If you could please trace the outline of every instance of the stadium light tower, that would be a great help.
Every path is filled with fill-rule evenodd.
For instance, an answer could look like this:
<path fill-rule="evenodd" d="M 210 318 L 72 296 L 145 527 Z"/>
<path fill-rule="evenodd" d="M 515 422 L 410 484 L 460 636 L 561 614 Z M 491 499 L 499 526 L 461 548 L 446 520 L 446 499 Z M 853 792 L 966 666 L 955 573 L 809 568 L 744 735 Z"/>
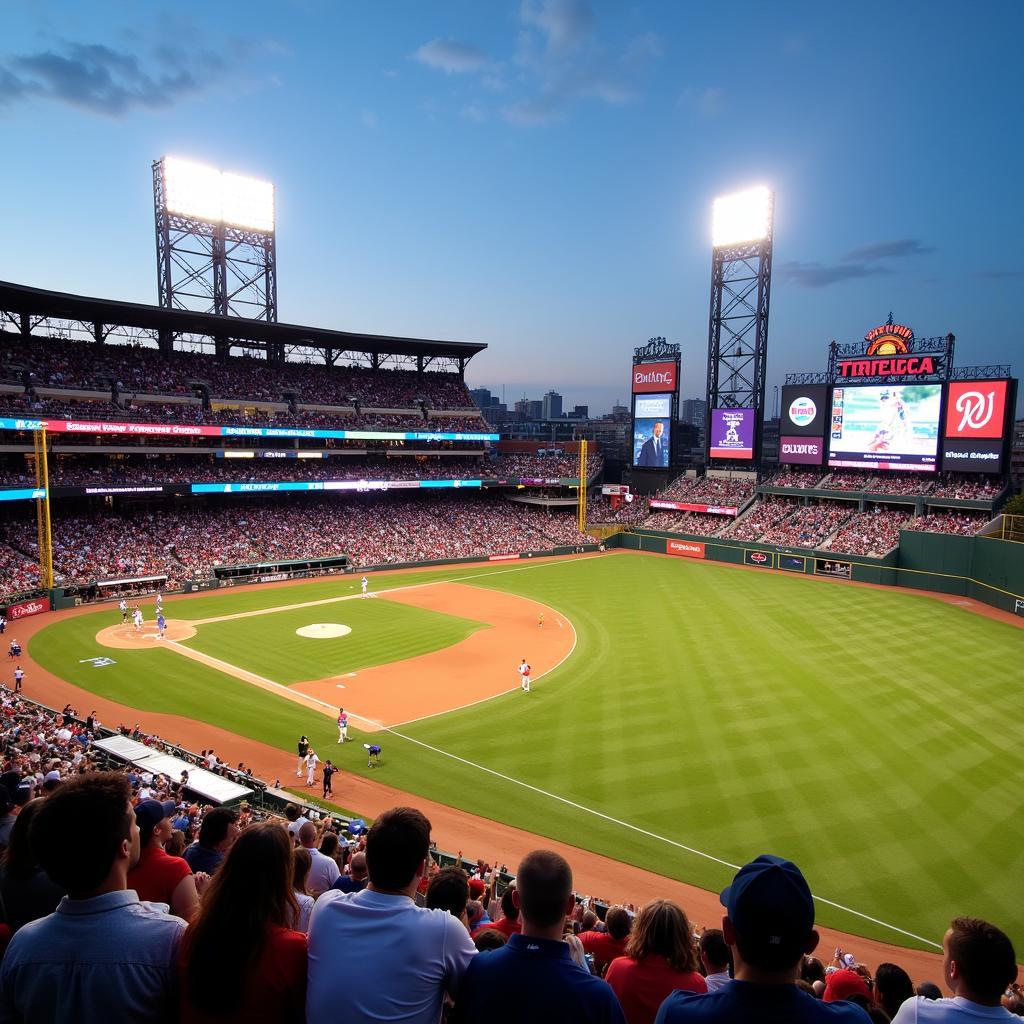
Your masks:
<path fill-rule="evenodd" d="M 272 183 L 227 172 L 173 156 L 165 156 L 152 164 L 155 213 L 159 306 L 277 322 L 277 280 L 275 226 L 275 191 Z"/>
<path fill-rule="evenodd" d="M 715 409 L 753 409 L 755 424 L 755 462 L 760 460 L 761 432 L 765 395 L 765 380 L 773 237 L 774 193 L 762 186 L 716 199 L 713 205 L 712 230 L 712 264 L 708 354 L 707 405 L 709 418 Z"/>

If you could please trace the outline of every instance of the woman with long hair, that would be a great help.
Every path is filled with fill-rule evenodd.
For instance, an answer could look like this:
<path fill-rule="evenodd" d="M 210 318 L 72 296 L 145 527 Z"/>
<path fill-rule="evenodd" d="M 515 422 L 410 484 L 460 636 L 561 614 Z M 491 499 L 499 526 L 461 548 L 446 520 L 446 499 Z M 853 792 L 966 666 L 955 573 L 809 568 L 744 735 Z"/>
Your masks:
<path fill-rule="evenodd" d="M 299 912 L 293 890 L 293 851 L 288 833 L 277 824 L 267 823 L 252 826 L 239 836 L 210 883 L 199 910 L 184 937 L 181 950 L 182 984 L 181 1019 L 184 1024 L 205 1024 L 211 1022 L 304 1021 L 307 965 L 306 935 L 290 929 Z"/>
<path fill-rule="evenodd" d="M 679 989 L 697 993 L 706 993 L 707 987 L 698 967 L 698 956 L 692 928 L 682 908 L 668 899 L 656 899 L 641 908 L 632 927 L 624 956 L 614 959 L 608 968 L 606 979 L 619 1000 L 628 1024 L 653 1024 L 661 1003 L 673 991 Z"/>
<path fill-rule="evenodd" d="M 309 920 L 315 902 L 313 896 L 308 892 L 307 885 L 309 875 L 312 865 L 312 860 L 309 850 L 300 847 L 293 850 L 293 892 L 297 905 L 298 912 L 294 929 L 303 933 L 308 933 Z"/>

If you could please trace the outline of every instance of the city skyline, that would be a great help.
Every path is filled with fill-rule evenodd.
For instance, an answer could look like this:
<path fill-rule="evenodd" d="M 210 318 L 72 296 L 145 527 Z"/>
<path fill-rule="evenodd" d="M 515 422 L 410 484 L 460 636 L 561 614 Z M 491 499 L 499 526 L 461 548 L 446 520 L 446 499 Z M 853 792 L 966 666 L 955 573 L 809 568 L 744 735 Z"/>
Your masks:
<path fill-rule="evenodd" d="M 111 0 L 80 7 L 15 0 L 5 8 L 5 47 L 0 59 L 0 117 L 13 144 L 0 165 L 5 227 L 0 278 L 43 288 L 153 304 L 156 298 L 150 163 L 169 152 L 276 184 L 280 320 L 352 331 L 485 342 L 489 348 L 469 364 L 467 382 L 520 394 L 562 379 L 566 405 L 627 402 L 631 350 L 656 335 L 682 346 L 681 396 L 705 391 L 711 207 L 715 195 L 763 182 L 776 193 L 775 260 L 768 348 L 768 396 L 790 371 L 823 371 L 829 341 L 855 341 L 890 313 L 924 337 L 956 333 L 958 364 L 1021 364 L 1016 295 L 1024 274 L 1015 242 L 1024 226 L 1014 172 L 1024 143 L 1005 127 L 1024 77 L 1015 49 L 1024 7 L 1002 0 L 974 8 L 944 2 L 928 8 L 867 3 L 850 10 L 797 1 L 780 9 L 743 1 L 732 8 L 728 67 L 719 54 L 720 18 L 713 11 L 652 2 L 626 6 L 580 0 L 509 0 L 491 6 L 397 4 L 351 12 L 312 1 L 251 4 L 244 27 L 221 8 L 133 9 Z"/>

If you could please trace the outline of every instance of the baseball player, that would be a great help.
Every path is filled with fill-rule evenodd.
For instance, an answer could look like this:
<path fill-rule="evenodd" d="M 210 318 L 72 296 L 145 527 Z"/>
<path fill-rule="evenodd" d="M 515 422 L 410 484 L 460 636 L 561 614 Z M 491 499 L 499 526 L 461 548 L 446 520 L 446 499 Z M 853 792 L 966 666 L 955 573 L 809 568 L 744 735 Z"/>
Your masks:
<path fill-rule="evenodd" d="M 297 746 L 298 761 L 297 762 L 296 776 L 301 777 L 301 770 L 305 763 L 306 758 L 310 749 L 310 745 L 306 736 L 302 735 L 299 740 Z"/>
<path fill-rule="evenodd" d="M 540 611 L 538 619 L 538 626 L 542 628 L 544 626 L 545 616 L 544 611 Z"/>
<path fill-rule="evenodd" d="M 19 664 L 16 668 L 14 674 L 15 685 L 14 690 L 15 693 L 19 693 L 22 691 L 24 674 L 23 670 Z"/>
<path fill-rule="evenodd" d="M 378 766 L 380 762 L 381 748 L 378 744 L 364 744 L 365 749 L 368 751 L 368 760 L 367 767 L 373 767 Z"/>
<path fill-rule="evenodd" d="M 122 624 L 127 624 L 128 620 L 128 605 L 126 600 L 122 598 L 119 603 L 119 610 L 121 614 L 121 618 Z"/>
<path fill-rule="evenodd" d="M 521 678 L 521 687 L 524 693 L 529 693 L 531 689 L 531 669 L 525 658 L 521 662 L 518 668 L 518 672 Z"/>
<path fill-rule="evenodd" d="M 311 747 L 306 756 L 305 760 L 307 775 L 307 779 L 306 783 L 307 787 L 313 786 L 316 767 L 320 760 L 314 750 Z"/>
<path fill-rule="evenodd" d="M 368 580 L 366 576 L 362 577 L 360 585 L 361 585 L 362 597 L 367 599 L 368 595 Z"/>
<path fill-rule="evenodd" d="M 157 613 L 161 613 L 163 606 L 163 598 L 161 592 L 157 592 L 156 597 L 156 609 Z"/>
<path fill-rule="evenodd" d="M 14 659 L 20 657 L 22 652 L 20 644 L 16 639 L 12 639 L 9 645 L 9 658 Z"/>
<path fill-rule="evenodd" d="M 164 615 L 162 609 L 158 609 L 156 619 L 158 630 L 158 635 L 160 639 L 164 639 L 166 627 L 166 620 Z"/>
<path fill-rule="evenodd" d="M 343 707 L 339 709 L 339 714 L 337 720 L 339 734 L 338 743 L 342 744 L 348 740 L 347 734 L 348 718 Z"/>
<path fill-rule="evenodd" d="M 143 628 L 143 614 L 140 608 L 136 607 L 133 612 L 133 619 L 134 627 L 136 632 L 141 632 Z"/>

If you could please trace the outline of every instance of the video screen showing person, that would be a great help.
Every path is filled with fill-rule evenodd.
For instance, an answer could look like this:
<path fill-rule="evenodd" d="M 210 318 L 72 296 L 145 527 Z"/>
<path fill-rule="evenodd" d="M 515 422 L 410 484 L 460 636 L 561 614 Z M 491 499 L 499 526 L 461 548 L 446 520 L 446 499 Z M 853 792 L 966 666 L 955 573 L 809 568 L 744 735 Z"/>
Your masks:
<path fill-rule="evenodd" d="M 670 459 L 672 395 L 657 395 L 645 396 L 637 395 L 634 400 L 633 439 L 633 467 L 655 469 L 668 468 Z"/>
<path fill-rule="evenodd" d="M 920 384 L 834 387 L 830 411 L 829 466 L 934 471 L 936 467 L 942 385 Z"/>

